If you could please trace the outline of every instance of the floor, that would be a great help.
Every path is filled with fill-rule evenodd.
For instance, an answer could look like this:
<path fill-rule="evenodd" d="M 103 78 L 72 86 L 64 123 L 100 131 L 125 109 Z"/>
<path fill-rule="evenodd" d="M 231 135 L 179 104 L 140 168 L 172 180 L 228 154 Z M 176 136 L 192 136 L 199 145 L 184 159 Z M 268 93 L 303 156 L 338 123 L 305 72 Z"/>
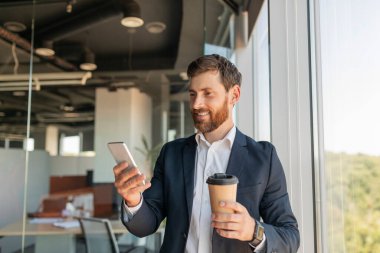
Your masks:
<path fill-rule="evenodd" d="M 120 253 L 126 252 L 131 253 L 158 253 L 159 251 L 160 250 L 155 251 L 151 250 L 148 250 L 143 247 L 137 247 L 133 249 L 132 250 L 131 246 L 120 246 Z M 76 253 L 86 253 L 85 243 L 83 239 L 84 238 L 77 238 L 76 245 Z M 25 248 L 23 253 L 37 253 L 39 252 L 35 252 L 34 244 L 30 246 Z M 20 250 L 15 252 L 13 253 L 22 253 L 22 251 Z M 1 253 L 1 249 L 0 252 Z"/>

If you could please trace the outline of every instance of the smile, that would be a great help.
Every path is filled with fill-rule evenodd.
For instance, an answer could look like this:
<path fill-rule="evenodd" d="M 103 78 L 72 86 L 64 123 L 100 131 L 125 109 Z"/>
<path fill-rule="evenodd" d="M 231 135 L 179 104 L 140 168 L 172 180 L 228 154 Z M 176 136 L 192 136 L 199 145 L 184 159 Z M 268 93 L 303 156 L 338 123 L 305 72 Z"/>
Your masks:
<path fill-rule="evenodd" d="M 199 112 L 201 113 L 196 113 L 197 116 L 205 116 L 209 114 L 209 112 Z"/>

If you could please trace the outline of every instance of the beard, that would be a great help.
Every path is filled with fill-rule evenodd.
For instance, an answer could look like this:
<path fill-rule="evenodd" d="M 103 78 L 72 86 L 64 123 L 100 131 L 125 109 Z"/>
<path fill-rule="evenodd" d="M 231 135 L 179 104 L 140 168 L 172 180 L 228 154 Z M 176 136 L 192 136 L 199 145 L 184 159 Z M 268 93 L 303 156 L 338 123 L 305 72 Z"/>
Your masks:
<path fill-rule="evenodd" d="M 195 128 L 197 128 L 200 132 L 204 133 L 208 133 L 211 132 L 216 129 L 223 123 L 227 120 L 228 116 L 228 103 L 226 98 L 221 108 L 217 110 L 213 111 L 212 109 L 193 109 L 191 110 L 192 116 L 194 123 Z M 198 120 L 197 118 L 197 114 L 203 112 L 209 112 L 209 120 Z"/>

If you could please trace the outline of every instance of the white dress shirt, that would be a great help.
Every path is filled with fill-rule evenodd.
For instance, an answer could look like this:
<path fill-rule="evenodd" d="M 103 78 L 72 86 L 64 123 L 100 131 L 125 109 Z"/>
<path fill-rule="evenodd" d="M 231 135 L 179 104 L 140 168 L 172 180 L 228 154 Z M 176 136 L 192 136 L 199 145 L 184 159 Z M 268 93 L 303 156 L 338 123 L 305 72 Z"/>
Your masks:
<path fill-rule="evenodd" d="M 211 208 L 210 204 L 208 186 L 206 182 L 207 178 L 215 173 L 225 173 L 226 171 L 232 147 L 236 134 L 236 127 L 234 126 L 222 140 L 216 141 L 211 144 L 207 141 L 202 133 L 197 133 L 195 137 L 198 145 L 197 147 L 195 161 L 194 186 L 192 211 L 189 231 L 185 249 L 185 253 L 212 253 L 212 237 L 213 229 L 211 226 Z M 124 204 L 124 218 L 127 223 L 132 217 L 138 211 L 142 204 L 142 199 L 137 206 L 132 208 Z M 266 239 L 264 234 L 264 240 L 256 247 L 255 251 L 260 250 L 263 246 Z"/>
<path fill-rule="evenodd" d="M 211 144 L 207 141 L 202 133 L 197 133 L 195 137 L 198 145 L 197 147 L 195 164 L 196 164 L 194 185 L 193 204 L 190 224 L 189 233 L 186 245 L 186 253 L 212 253 L 212 244 L 211 242 L 213 230 L 211 226 L 211 210 L 208 187 L 206 182 L 207 178 L 215 173 L 225 173 L 228 165 L 229 158 L 236 133 L 236 127 L 233 127 L 222 140 L 216 141 Z"/>

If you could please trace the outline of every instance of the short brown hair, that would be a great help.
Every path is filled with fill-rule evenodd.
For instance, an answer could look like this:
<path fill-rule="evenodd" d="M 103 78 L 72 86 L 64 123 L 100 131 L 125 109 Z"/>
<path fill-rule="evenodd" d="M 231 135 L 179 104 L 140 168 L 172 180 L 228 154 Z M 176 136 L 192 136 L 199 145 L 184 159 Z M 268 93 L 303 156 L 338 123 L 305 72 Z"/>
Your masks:
<path fill-rule="evenodd" d="M 209 71 L 218 71 L 220 75 L 221 80 L 226 90 L 227 91 L 235 85 L 241 86 L 241 78 L 242 80 L 241 74 L 233 63 L 232 63 L 224 57 L 216 54 L 211 54 L 213 55 L 208 55 L 202 56 L 190 63 L 187 70 L 187 74 L 190 79 L 202 73 Z"/>

